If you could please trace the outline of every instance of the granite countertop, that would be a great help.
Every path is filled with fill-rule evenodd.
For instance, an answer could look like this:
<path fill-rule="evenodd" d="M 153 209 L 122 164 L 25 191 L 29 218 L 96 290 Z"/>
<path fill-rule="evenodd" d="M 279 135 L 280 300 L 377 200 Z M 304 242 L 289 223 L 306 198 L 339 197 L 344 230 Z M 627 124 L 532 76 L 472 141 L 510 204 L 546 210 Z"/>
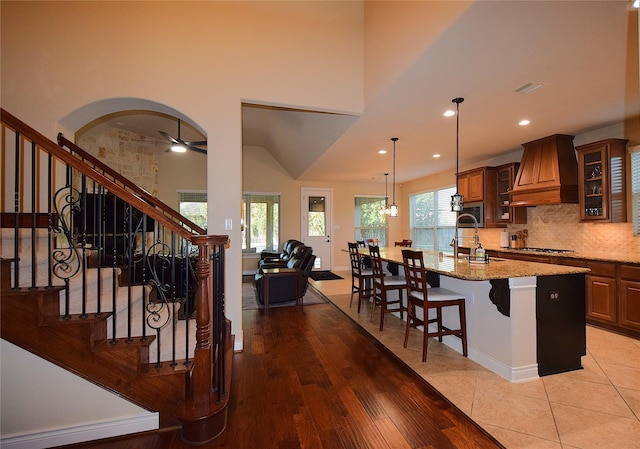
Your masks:
<path fill-rule="evenodd" d="M 640 255 L 633 252 L 592 251 L 574 251 L 557 253 L 551 252 L 529 250 L 494 247 L 485 247 L 485 249 L 502 253 L 525 254 L 548 256 L 552 256 L 568 258 L 587 260 L 613 262 L 629 263 L 640 264 Z"/>
<path fill-rule="evenodd" d="M 423 250 L 425 266 L 427 270 L 455 278 L 475 281 L 534 276 L 561 275 L 567 274 L 586 273 L 590 271 L 589 269 L 577 267 L 496 258 L 490 259 L 489 263 L 471 263 L 460 256 L 457 260 L 451 255 L 444 254 L 434 251 Z M 381 259 L 402 264 L 402 247 L 380 247 Z M 361 253 L 368 254 L 368 249 L 360 249 Z"/>

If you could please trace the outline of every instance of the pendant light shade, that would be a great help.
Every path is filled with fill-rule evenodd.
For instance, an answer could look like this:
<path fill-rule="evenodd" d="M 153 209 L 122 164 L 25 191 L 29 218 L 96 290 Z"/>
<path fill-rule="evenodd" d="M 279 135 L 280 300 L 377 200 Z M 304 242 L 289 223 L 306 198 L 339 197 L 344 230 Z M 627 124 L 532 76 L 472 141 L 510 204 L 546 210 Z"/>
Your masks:
<path fill-rule="evenodd" d="M 398 207 L 395 200 L 396 176 L 396 143 L 399 139 L 396 137 L 394 137 L 389 140 L 393 141 L 393 202 L 390 207 L 390 217 L 398 217 Z"/>
<path fill-rule="evenodd" d="M 459 106 L 464 100 L 464 98 L 458 97 L 451 101 L 456 104 L 456 192 L 451 198 L 451 212 L 462 212 L 464 204 L 464 200 L 463 196 L 459 193 L 458 186 L 459 162 Z"/>

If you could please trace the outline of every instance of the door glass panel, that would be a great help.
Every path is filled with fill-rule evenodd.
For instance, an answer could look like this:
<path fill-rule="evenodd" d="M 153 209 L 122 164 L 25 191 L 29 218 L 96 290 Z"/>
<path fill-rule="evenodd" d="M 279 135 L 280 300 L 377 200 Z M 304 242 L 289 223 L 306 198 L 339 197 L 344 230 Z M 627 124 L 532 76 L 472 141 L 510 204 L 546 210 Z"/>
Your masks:
<path fill-rule="evenodd" d="M 326 236 L 326 222 L 325 201 L 325 197 L 311 196 L 309 197 L 308 218 L 308 226 L 307 233 L 309 237 L 320 236 Z"/>

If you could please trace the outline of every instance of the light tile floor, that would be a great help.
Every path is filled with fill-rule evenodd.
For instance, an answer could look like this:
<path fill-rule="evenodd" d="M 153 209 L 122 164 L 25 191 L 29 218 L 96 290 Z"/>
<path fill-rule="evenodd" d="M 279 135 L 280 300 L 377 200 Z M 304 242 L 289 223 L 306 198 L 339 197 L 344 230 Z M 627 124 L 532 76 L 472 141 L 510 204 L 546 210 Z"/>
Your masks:
<path fill-rule="evenodd" d="M 412 330 L 407 350 L 403 346 L 405 322 L 391 315 L 387 315 L 383 332 L 378 329 L 378 314 L 371 322 L 371 308 L 365 302 L 359 315 L 356 310 L 357 298 L 354 294 L 354 306 L 349 308 L 351 279 L 350 272 L 337 272 L 344 280 L 312 281 L 315 286 L 336 305 L 394 353 L 460 409 L 510 449 L 607 449 L 640 449 L 640 341 L 587 325 L 587 354 L 583 359 L 584 369 L 545 377 L 525 383 L 511 383 L 432 338 L 429 346 L 427 363 L 421 363 L 421 331 Z"/>

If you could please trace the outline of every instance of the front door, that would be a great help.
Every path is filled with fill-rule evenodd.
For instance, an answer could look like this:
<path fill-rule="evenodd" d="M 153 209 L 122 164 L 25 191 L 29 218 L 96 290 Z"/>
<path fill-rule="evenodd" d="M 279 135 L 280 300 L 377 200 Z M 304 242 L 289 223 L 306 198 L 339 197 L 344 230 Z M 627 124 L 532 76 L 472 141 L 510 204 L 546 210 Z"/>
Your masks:
<path fill-rule="evenodd" d="M 317 256 L 313 270 L 331 270 L 332 264 L 331 258 L 332 252 L 331 232 L 332 228 L 332 189 L 304 188 L 303 186 L 301 194 L 302 201 L 301 210 L 301 233 L 303 243 L 313 248 L 313 254 Z"/>

